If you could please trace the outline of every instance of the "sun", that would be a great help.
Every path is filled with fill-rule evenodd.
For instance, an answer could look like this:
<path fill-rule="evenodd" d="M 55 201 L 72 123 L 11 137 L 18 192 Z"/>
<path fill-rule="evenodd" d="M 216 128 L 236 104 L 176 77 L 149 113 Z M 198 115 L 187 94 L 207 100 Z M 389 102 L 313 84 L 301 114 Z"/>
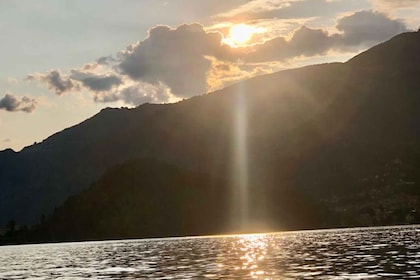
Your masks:
<path fill-rule="evenodd" d="M 254 32 L 254 28 L 250 26 L 244 24 L 240 24 L 238 25 L 232 26 L 229 33 L 229 36 L 235 43 L 242 44 L 250 40 Z"/>
<path fill-rule="evenodd" d="M 226 43 L 232 46 L 240 46 L 245 44 L 250 41 L 253 35 L 260 32 L 258 28 L 244 24 L 239 24 L 231 27 L 229 33 L 228 37 L 225 39 L 225 43 Z"/>

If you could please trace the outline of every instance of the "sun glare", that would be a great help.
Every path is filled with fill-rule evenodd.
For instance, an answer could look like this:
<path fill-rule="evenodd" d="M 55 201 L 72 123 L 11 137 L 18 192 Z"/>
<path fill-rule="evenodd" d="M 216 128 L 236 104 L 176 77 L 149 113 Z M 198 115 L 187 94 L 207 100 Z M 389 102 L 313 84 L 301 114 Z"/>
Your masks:
<path fill-rule="evenodd" d="M 261 32 L 258 28 L 244 24 L 239 24 L 231 27 L 228 36 L 224 42 L 232 46 L 238 46 L 243 45 L 249 41 L 250 41 L 253 35 Z"/>

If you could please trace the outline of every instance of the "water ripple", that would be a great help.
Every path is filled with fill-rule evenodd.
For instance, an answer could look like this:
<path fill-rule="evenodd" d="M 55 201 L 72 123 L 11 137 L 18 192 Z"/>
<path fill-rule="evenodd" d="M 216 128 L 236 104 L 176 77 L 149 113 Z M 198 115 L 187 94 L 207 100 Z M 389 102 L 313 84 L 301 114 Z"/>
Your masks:
<path fill-rule="evenodd" d="M 0 279 L 144 279 L 148 278 L 159 279 L 334 279 L 409 279 L 420 278 L 420 226 L 327 230 L 228 236 L 110 241 L 14 246 L 0 246 Z"/>

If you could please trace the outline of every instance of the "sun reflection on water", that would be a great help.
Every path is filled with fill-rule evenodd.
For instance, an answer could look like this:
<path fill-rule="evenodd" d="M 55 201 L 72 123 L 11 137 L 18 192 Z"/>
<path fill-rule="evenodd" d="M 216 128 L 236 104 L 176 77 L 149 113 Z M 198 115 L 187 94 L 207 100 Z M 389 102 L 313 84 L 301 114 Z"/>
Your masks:
<path fill-rule="evenodd" d="M 379 228 L 327 230 L 260 234 L 195 237 L 135 240 L 119 240 L 103 242 L 91 242 L 43 245 L 7 246 L 0 247 L 0 279 L 166 279 L 312 279 L 316 280 L 349 279 L 410 279 L 419 278 L 420 262 L 419 226 Z"/>
<path fill-rule="evenodd" d="M 235 269 L 249 271 L 249 276 L 253 279 L 264 279 L 261 277 L 266 276 L 266 272 L 261 264 L 267 257 L 267 250 L 268 246 L 267 239 L 267 235 L 261 234 L 255 234 L 251 235 L 243 235 L 239 236 L 235 246 L 241 253 L 240 258 L 241 262 L 240 266 L 235 267 Z"/>

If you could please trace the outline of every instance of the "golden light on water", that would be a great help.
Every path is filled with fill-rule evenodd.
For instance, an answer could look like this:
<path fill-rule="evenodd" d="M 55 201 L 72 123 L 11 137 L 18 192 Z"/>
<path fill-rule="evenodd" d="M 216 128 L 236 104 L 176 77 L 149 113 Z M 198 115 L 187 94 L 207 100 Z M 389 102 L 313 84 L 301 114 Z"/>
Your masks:
<path fill-rule="evenodd" d="M 257 279 L 265 279 L 266 273 L 264 269 L 261 265 L 264 261 L 267 256 L 268 245 L 267 240 L 267 236 L 264 234 L 254 234 L 250 235 L 242 235 L 238 236 L 237 244 L 237 248 L 241 253 L 240 259 L 241 261 L 241 267 L 238 266 L 237 269 L 249 271 L 250 278 Z"/>

